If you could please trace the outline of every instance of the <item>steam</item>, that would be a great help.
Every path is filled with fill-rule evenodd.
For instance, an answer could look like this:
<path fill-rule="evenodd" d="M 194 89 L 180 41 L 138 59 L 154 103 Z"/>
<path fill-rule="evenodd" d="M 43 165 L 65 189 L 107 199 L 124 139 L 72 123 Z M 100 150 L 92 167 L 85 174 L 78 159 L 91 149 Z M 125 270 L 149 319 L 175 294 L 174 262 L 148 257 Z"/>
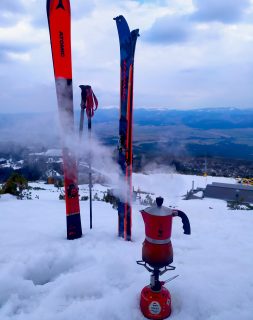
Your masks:
<path fill-rule="evenodd" d="M 149 174 L 160 174 L 164 173 L 169 174 L 176 173 L 176 168 L 173 166 L 162 165 L 157 163 L 158 162 L 153 162 L 148 164 L 144 167 L 143 172 Z"/>
<path fill-rule="evenodd" d="M 21 146 L 22 147 L 39 150 L 45 148 L 58 147 L 60 146 L 58 117 L 56 113 L 43 113 L 27 114 L 23 114 L 11 115 L 2 115 L 1 118 L 0 130 L 1 140 L 1 151 L 4 151 L 4 145 L 11 146 L 13 150 L 17 145 L 19 150 Z"/>
<path fill-rule="evenodd" d="M 104 179 L 108 185 L 114 189 L 114 195 L 118 197 L 123 201 L 127 201 L 125 198 L 128 191 L 128 185 L 122 175 L 121 169 L 117 163 L 114 153 L 116 151 L 117 145 L 113 148 L 104 146 L 95 135 L 93 129 L 91 141 L 89 141 L 86 125 L 82 137 L 80 141 L 78 134 L 74 128 L 74 121 L 69 122 L 68 110 L 62 112 L 60 118 L 58 114 L 57 106 L 54 106 L 55 113 L 44 113 L 5 115 L 1 118 L 0 129 L 1 138 L 0 151 L 8 156 L 7 152 L 12 153 L 19 153 L 22 159 L 21 148 L 26 149 L 28 153 L 45 151 L 51 148 L 58 148 L 67 147 L 70 152 L 78 159 L 84 160 L 84 166 L 88 164 L 89 157 L 91 157 L 92 170 L 99 173 Z M 71 102 L 70 97 L 66 96 L 64 101 L 66 108 Z"/>
<path fill-rule="evenodd" d="M 81 139 L 81 144 L 78 140 L 78 151 L 77 157 L 81 159 L 85 159 L 86 162 L 91 161 L 92 170 L 99 173 L 104 177 L 106 182 L 111 186 L 114 192 L 114 195 L 118 197 L 121 201 L 125 201 L 129 202 L 129 196 L 127 196 L 129 188 L 127 183 L 124 177 L 123 177 L 121 169 L 118 164 L 113 158 L 114 149 L 103 146 L 93 133 L 91 139 L 89 139 L 87 132 L 84 132 L 83 136 Z M 81 161 L 81 165 L 85 165 Z"/>
<path fill-rule="evenodd" d="M 72 83 L 60 78 L 56 80 L 56 88 L 58 104 L 61 106 L 60 111 L 60 123 L 61 141 L 62 147 L 66 148 L 73 154 L 80 165 L 80 167 L 84 166 L 88 166 L 89 161 L 91 162 L 92 170 L 103 176 L 108 184 L 114 189 L 114 195 L 118 197 L 123 201 L 128 201 L 129 188 L 127 183 L 122 175 L 120 167 L 113 158 L 113 150 L 102 145 L 96 137 L 93 131 L 90 138 L 86 126 L 81 138 L 74 130 L 73 125 L 73 120 L 69 116 L 72 112 L 73 108 L 72 89 Z M 85 162 L 82 162 L 84 158 Z"/>

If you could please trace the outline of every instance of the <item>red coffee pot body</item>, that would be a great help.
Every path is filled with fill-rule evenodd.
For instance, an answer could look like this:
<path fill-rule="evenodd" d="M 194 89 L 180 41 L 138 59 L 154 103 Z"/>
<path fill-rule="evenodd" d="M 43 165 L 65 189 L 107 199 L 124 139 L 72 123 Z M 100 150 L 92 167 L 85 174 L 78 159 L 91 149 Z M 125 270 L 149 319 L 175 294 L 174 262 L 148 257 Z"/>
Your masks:
<path fill-rule="evenodd" d="M 141 211 L 145 226 L 145 239 L 143 243 L 142 252 L 142 260 L 149 264 L 151 266 L 155 268 L 160 268 L 168 265 L 173 262 L 173 250 L 171 242 L 172 223 L 173 215 L 173 211 L 169 208 L 162 206 L 158 206 L 149 207 Z"/>
<path fill-rule="evenodd" d="M 147 263 L 151 266 L 155 268 L 161 268 L 167 266 L 173 262 L 173 250 L 171 241 L 172 225 L 173 217 L 178 216 L 182 219 L 184 232 L 186 234 L 190 234 L 190 225 L 189 221 L 187 217 L 182 211 L 178 210 L 174 210 L 169 208 L 162 205 L 163 201 L 163 198 L 159 197 L 156 200 L 156 205 L 147 208 L 141 211 L 145 226 L 145 239 L 143 243 L 142 252 L 142 260 Z"/>

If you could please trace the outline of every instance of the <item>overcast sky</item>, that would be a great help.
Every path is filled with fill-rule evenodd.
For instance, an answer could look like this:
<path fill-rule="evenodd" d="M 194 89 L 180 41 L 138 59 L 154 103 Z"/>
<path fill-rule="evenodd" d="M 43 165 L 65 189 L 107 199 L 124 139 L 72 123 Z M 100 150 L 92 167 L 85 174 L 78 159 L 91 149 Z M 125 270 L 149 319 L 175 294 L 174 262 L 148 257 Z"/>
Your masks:
<path fill-rule="evenodd" d="M 119 47 L 117 29 L 113 17 L 121 14 L 125 16 L 131 29 L 140 28 L 140 36 L 136 48 L 134 101 L 135 107 L 151 107 L 156 108 L 165 107 L 182 109 L 204 107 L 253 107 L 253 0 L 109 0 L 72 0 L 72 48 L 74 99 L 75 108 L 79 108 L 80 100 L 79 84 L 91 84 L 102 107 L 118 106 L 119 98 Z M 46 12 L 46 0 L 0 0 L 0 112 L 54 111 L 56 107 L 55 90 Z"/>

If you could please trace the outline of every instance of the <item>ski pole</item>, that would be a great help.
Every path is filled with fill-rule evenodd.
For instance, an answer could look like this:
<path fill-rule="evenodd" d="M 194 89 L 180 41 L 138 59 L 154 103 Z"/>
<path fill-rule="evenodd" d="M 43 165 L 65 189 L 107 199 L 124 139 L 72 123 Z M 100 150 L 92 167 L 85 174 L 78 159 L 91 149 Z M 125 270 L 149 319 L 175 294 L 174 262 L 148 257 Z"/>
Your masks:
<path fill-rule="evenodd" d="M 83 109 L 81 105 L 80 123 L 79 126 L 79 138 L 81 138 L 83 131 L 84 117 L 84 107 Z"/>
<path fill-rule="evenodd" d="M 88 126 L 89 144 L 89 188 L 90 206 L 90 229 L 92 229 L 92 178 L 91 161 L 91 117 L 88 117 Z"/>
<path fill-rule="evenodd" d="M 89 179 L 89 188 L 90 208 L 90 229 L 92 229 L 92 179 L 91 158 L 91 130 L 92 126 L 91 123 L 91 119 L 94 115 L 94 111 L 97 109 L 98 105 L 98 101 L 95 95 L 92 90 L 91 86 L 87 85 L 80 85 L 81 93 L 81 113 L 80 120 L 79 133 L 79 137 L 81 138 L 83 130 L 84 114 L 84 109 L 86 109 L 86 113 L 88 120 L 88 129 L 89 151 L 88 157 Z"/>

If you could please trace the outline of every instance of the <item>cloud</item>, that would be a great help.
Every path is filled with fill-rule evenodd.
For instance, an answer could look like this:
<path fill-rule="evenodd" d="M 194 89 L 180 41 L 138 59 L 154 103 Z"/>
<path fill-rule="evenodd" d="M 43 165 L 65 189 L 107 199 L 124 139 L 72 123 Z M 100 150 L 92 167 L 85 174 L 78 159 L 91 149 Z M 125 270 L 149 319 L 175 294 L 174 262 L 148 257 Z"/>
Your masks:
<path fill-rule="evenodd" d="M 3 13 L 1 11 L 0 16 L 0 27 L 7 27 L 15 24 L 16 22 L 16 16 L 14 15 L 7 15 L 7 16 Z"/>
<path fill-rule="evenodd" d="M 140 3 L 135 0 L 93 0 L 89 1 L 73 0 L 71 4 L 72 8 L 72 52 L 73 84 L 75 108 L 79 109 L 80 99 L 79 84 L 91 84 L 99 99 L 100 106 L 117 106 L 119 102 L 119 75 L 120 55 L 117 30 L 113 17 L 123 13 L 129 24 L 130 29 L 139 28 L 141 36 L 138 40 L 135 58 L 135 71 L 134 104 L 136 108 L 140 106 L 151 107 L 184 107 L 228 105 L 234 105 L 233 100 L 237 105 L 251 107 L 253 93 L 249 86 L 252 82 L 252 73 L 243 70 L 252 70 L 252 60 L 253 24 L 244 21 L 248 17 L 243 14 L 247 1 L 239 0 L 233 3 L 241 16 L 240 23 L 211 23 L 215 20 L 200 20 L 200 13 L 207 12 L 218 0 L 194 1 L 195 8 L 190 0 L 178 0 L 152 1 Z M 7 1 L 0 0 L 0 67 L 1 71 L 0 78 L 1 89 L 0 96 L 0 112 L 43 111 L 54 110 L 57 114 L 57 108 L 50 43 L 46 15 L 46 1 L 37 0 Z M 1 14 L 4 12 L 12 16 L 12 26 L 7 28 L 1 27 Z M 232 79 L 238 82 L 238 91 Z M 232 10 L 229 5 L 228 12 Z M 219 1 L 228 3 L 226 0 Z"/>
<path fill-rule="evenodd" d="M 32 46 L 29 44 L 21 43 L 17 44 L 9 43 L 0 43 L 0 63 L 5 63 L 9 61 L 18 60 L 27 60 L 27 52 L 30 50 L 28 49 Z"/>
<path fill-rule="evenodd" d="M 18 0 L 13 1 L 7 0 L 1 0 L 0 3 L 0 10 L 3 12 L 8 12 L 19 13 L 24 12 L 24 4 L 23 6 L 22 1 Z"/>
<path fill-rule="evenodd" d="M 187 16 L 176 16 L 168 15 L 161 18 L 157 19 L 150 29 L 142 34 L 142 39 L 153 43 L 172 44 L 184 42 L 188 41 L 192 33 L 192 24 L 189 20 Z"/>
<path fill-rule="evenodd" d="M 78 0 L 76 0 L 71 2 L 71 16 L 72 22 L 83 18 L 89 15 L 95 9 L 95 5 L 94 0 L 88 1 Z M 42 6 L 35 3 L 33 4 L 29 4 L 30 12 L 32 7 L 33 16 L 32 14 L 31 21 L 32 25 L 36 28 L 47 28 L 48 23 L 47 18 L 46 10 L 46 6 L 44 6 L 44 10 L 42 13 L 41 9 L 43 8 Z"/>
<path fill-rule="evenodd" d="M 9 60 L 8 55 L 6 52 L 0 49 L 0 64 L 3 63 L 5 63 Z"/>
<path fill-rule="evenodd" d="M 25 8 L 21 1 L 19 0 L 15 1 L 5 0 L 1 0 L 0 3 L 0 28 L 1 26 L 4 27 L 14 25 L 19 17 L 25 12 Z"/>
<path fill-rule="evenodd" d="M 95 5 L 94 1 L 86 1 L 80 0 L 76 0 L 72 2 L 71 7 L 72 17 L 75 19 L 80 19 L 88 15 L 95 9 Z"/>
<path fill-rule="evenodd" d="M 195 13 L 193 13 L 192 18 L 197 21 L 206 22 L 210 22 L 214 21 L 218 22 L 227 23 L 227 24 L 239 21 L 242 19 L 244 12 L 250 5 L 250 0 L 193 0 L 193 4 L 195 5 L 196 9 Z"/>
<path fill-rule="evenodd" d="M 248 15 L 252 0 L 192 0 L 193 5 L 191 9 L 186 6 L 189 10 L 182 13 L 180 8 L 175 8 L 166 15 L 158 17 L 150 28 L 143 32 L 142 34 L 141 40 L 155 44 L 166 45 L 177 45 L 189 43 L 194 43 L 219 39 L 224 32 L 224 28 L 220 25 L 217 29 L 217 24 L 211 23 L 212 22 L 221 22 L 225 26 L 239 22 L 244 22 Z"/>
<path fill-rule="evenodd" d="M 19 53 L 23 53 L 28 51 L 31 46 L 32 45 L 27 43 L 23 42 L 25 43 L 0 43 L 0 51 L 6 51 Z"/>

